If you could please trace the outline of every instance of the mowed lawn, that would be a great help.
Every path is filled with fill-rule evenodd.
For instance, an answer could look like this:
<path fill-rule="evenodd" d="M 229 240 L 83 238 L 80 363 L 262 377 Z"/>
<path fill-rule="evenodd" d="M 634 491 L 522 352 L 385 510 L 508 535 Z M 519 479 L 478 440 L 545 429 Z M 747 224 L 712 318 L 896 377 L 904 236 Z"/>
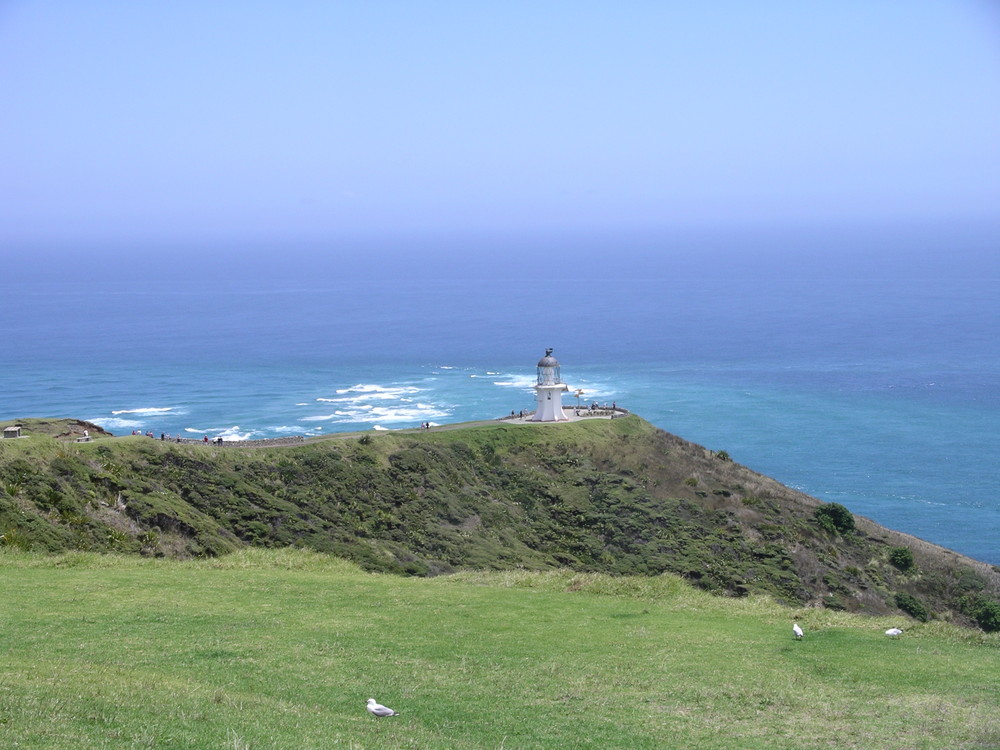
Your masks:
<path fill-rule="evenodd" d="M 366 574 L 346 563 L 311 553 L 250 551 L 213 561 L 183 562 L 75 554 L 49 558 L 16 553 L 0 554 L 0 748 L 373 748 L 795 748 L 1000 748 L 1000 638 L 940 624 L 917 625 L 894 619 L 857 618 L 818 610 L 789 610 L 764 600 L 723 600 L 692 590 L 675 578 L 623 579 L 568 573 L 487 573 L 423 579 Z M 399 717 L 376 720 L 364 711 L 369 696 L 401 712 Z M 907 630 L 897 641 L 882 632 L 896 623 Z M 802 642 L 791 637 L 793 618 L 807 630 Z"/>

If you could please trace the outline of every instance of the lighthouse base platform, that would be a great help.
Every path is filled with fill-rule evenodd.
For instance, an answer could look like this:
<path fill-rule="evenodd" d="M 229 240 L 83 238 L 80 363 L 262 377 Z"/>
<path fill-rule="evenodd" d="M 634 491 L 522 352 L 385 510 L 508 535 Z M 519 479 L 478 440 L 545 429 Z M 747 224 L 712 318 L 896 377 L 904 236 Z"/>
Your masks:
<path fill-rule="evenodd" d="M 612 408 L 600 408 L 594 409 L 583 407 L 577 407 L 563 406 L 564 419 L 547 421 L 533 421 L 534 412 L 520 412 L 498 418 L 498 421 L 517 424 L 554 425 L 591 419 L 613 419 L 628 416 L 631 412 L 620 407 Z"/>

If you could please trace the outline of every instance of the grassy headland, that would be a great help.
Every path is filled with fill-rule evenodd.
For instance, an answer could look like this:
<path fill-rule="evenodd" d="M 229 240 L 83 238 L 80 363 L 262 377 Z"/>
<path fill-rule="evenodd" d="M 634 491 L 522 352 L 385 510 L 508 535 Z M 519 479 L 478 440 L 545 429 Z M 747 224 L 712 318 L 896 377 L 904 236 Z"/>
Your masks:
<path fill-rule="evenodd" d="M 104 438 L 83 444 L 51 436 L 68 432 L 52 422 L 38 432 L 25 420 L 27 439 L 0 441 L 0 541 L 8 547 L 58 552 L 72 549 L 176 557 L 218 556 L 246 547 L 305 547 L 353 560 L 368 570 L 423 575 L 471 569 L 567 569 L 622 575 L 676 573 L 705 590 L 737 597 L 764 593 L 790 605 L 812 604 L 831 609 L 948 620 L 1000 629 L 1000 573 L 994 568 L 883 527 L 795 491 L 733 462 L 727 455 L 689 443 L 636 417 L 558 425 L 490 425 L 426 432 L 368 434 L 280 448 L 178 444 L 141 437 Z"/>
<path fill-rule="evenodd" d="M 306 749 L 629 748 L 697 747 L 712 750 L 991 748 L 1000 745 L 1000 637 L 937 622 L 910 626 L 897 641 L 882 634 L 901 617 L 870 618 L 811 607 L 790 611 L 764 598 L 723 599 L 692 588 L 676 576 L 621 577 L 565 571 L 493 571 L 422 579 L 366 573 L 352 564 L 304 550 L 249 550 L 218 558 L 183 561 L 74 552 L 54 556 L 7 550 L 0 553 L 5 602 L 0 620 L 4 657 L 0 663 L 0 746 L 25 749 L 154 748 Z M 389 721 L 367 716 L 363 701 L 372 696 L 402 713 Z M 802 642 L 791 637 L 793 617 L 806 629 Z"/>

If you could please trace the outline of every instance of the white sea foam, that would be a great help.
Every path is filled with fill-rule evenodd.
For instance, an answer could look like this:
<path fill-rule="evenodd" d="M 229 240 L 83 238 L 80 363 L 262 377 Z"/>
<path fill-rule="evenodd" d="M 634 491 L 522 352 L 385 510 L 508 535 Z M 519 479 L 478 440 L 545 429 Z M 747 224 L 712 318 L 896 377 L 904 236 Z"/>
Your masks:
<path fill-rule="evenodd" d="M 93 418 L 86 420 L 103 428 L 110 431 L 117 429 L 134 429 L 143 425 L 141 421 L 112 417 L 104 417 L 100 418 Z"/>
<path fill-rule="evenodd" d="M 237 425 L 221 431 L 216 436 L 221 438 L 225 441 L 240 441 L 250 439 L 254 433 L 252 431 L 248 432 L 240 432 L 240 427 Z"/>
<path fill-rule="evenodd" d="M 420 389 L 413 386 L 383 386 L 375 384 L 358 384 L 350 388 L 338 389 L 335 392 L 340 395 L 352 393 L 375 394 L 387 394 L 398 395 L 404 393 L 412 393 L 419 392 Z"/>
<path fill-rule="evenodd" d="M 944 507 L 948 507 L 950 503 L 944 503 L 916 497 L 907 497 L 905 499 L 926 505 Z"/>
<path fill-rule="evenodd" d="M 391 428 L 388 428 L 377 424 L 373 426 L 373 429 L 377 431 L 387 431 Z"/>
<path fill-rule="evenodd" d="M 406 400 L 406 396 L 418 393 L 425 389 L 410 386 L 389 389 L 385 388 L 364 391 L 351 389 L 338 389 L 337 394 L 357 394 L 355 395 L 342 395 L 338 398 L 318 397 L 315 401 L 329 403 L 356 403 L 366 401 L 375 401 Z"/>
<path fill-rule="evenodd" d="M 515 376 L 509 380 L 499 381 L 494 381 L 493 384 L 502 387 L 510 387 L 528 389 L 535 385 L 537 381 L 537 377 L 527 376 Z"/>
<path fill-rule="evenodd" d="M 225 441 L 239 441 L 251 439 L 258 432 L 252 431 L 241 432 L 239 425 L 226 428 L 218 427 L 205 429 L 191 428 L 193 427 L 184 428 L 184 432 L 198 435 L 207 436 L 214 439 L 220 437 Z"/>
<path fill-rule="evenodd" d="M 148 407 L 146 408 L 115 410 L 111 411 L 112 415 L 127 414 L 136 414 L 140 415 L 164 413 L 169 412 L 174 410 L 174 407 Z"/>
<path fill-rule="evenodd" d="M 303 402 L 302 402 L 294 404 L 297 406 L 307 406 L 310 404 Z"/>
<path fill-rule="evenodd" d="M 585 381 L 569 386 L 571 394 L 575 394 L 576 390 L 583 390 L 581 398 L 589 401 L 600 400 L 610 400 L 615 397 L 616 393 L 615 389 L 607 384 L 603 383 L 587 382 Z"/>
<path fill-rule="evenodd" d="M 359 384 L 349 388 L 337 389 L 337 397 L 318 397 L 316 402 L 335 406 L 331 412 L 300 417 L 299 422 L 330 422 L 336 424 L 367 423 L 383 425 L 384 423 L 425 422 L 432 418 L 443 418 L 451 415 L 447 407 L 416 400 L 416 395 L 428 390 L 414 385 L 395 385 Z"/>
<path fill-rule="evenodd" d="M 367 423 L 377 423 L 381 422 L 392 423 L 420 421 L 427 421 L 431 418 L 444 418 L 450 416 L 450 412 L 439 406 L 427 404 L 421 404 L 416 406 L 387 406 L 359 405 L 357 409 L 347 410 L 339 410 L 331 414 L 315 415 L 300 418 L 300 422 L 330 422 L 341 424 L 360 422 Z"/>

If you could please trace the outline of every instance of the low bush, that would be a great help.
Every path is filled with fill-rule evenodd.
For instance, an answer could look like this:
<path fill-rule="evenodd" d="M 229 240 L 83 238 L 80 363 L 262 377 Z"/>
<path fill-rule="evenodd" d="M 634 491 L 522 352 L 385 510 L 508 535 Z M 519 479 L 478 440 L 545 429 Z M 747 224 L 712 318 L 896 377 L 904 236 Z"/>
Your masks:
<path fill-rule="evenodd" d="M 888 559 L 891 564 L 902 572 L 906 572 L 912 569 L 914 565 L 914 560 L 912 552 L 908 547 L 903 546 L 901 547 L 895 547 L 891 548 L 888 555 Z"/>
<path fill-rule="evenodd" d="M 978 594 L 963 596 L 958 605 L 961 611 L 972 618 L 980 628 L 987 632 L 995 632 L 1000 631 L 1000 603 Z"/>
<path fill-rule="evenodd" d="M 832 533 L 843 535 L 852 532 L 855 527 L 853 515 L 846 507 L 838 503 L 826 503 L 815 510 L 815 517 L 821 527 Z"/>
<path fill-rule="evenodd" d="M 894 597 L 895 603 L 898 608 L 912 617 L 922 622 L 926 622 L 929 617 L 929 613 L 925 605 L 915 597 L 905 592 L 897 592 Z"/>
<path fill-rule="evenodd" d="M 986 632 L 995 632 L 1000 631 L 1000 603 L 993 601 L 985 601 L 977 609 L 975 613 L 975 618 L 978 625 Z"/>

